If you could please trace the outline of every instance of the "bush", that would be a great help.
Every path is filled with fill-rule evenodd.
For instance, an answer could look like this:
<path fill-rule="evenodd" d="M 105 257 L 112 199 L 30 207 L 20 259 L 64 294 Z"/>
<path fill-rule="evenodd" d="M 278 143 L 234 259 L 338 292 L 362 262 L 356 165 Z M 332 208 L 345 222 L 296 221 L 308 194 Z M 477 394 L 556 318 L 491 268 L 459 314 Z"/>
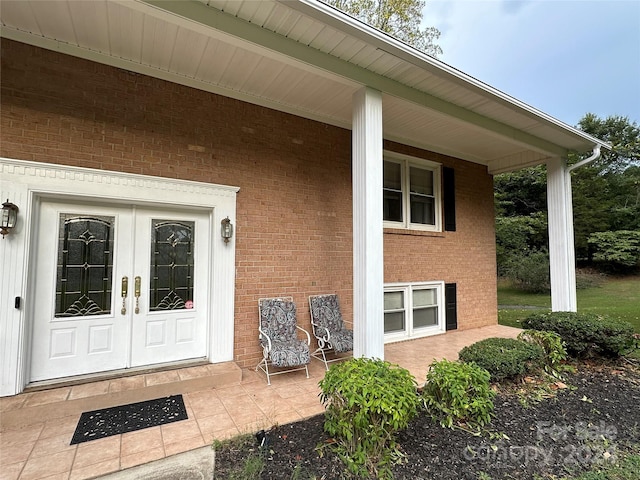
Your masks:
<path fill-rule="evenodd" d="M 421 398 L 417 395 L 415 381 L 409 371 L 384 361 L 361 358 L 354 358 L 331 367 L 319 384 L 321 389 L 321 399 L 326 408 L 324 430 L 337 441 L 333 447 L 350 472 L 356 475 L 365 476 L 370 473 L 378 478 L 391 478 L 390 466 L 396 458 L 400 458 L 400 453 L 396 446 L 395 439 L 396 432 L 407 427 L 408 423 L 417 413 Z"/>
<path fill-rule="evenodd" d="M 451 362 L 446 360 L 435 361 L 430 365 L 422 395 L 425 407 L 434 419 L 438 420 L 443 427 L 452 428 L 455 424 L 459 425 L 464 424 L 469 428 L 476 429 L 490 422 L 491 417 L 494 407 L 493 400 L 495 393 L 490 387 L 490 375 L 488 371 L 472 363 Z"/>
<path fill-rule="evenodd" d="M 556 332 L 566 344 L 567 353 L 575 358 L 593 354 L 597 354 L 609 357 L 616 357 L 633 346 L 633 327 L 630 323 L 595 314 L 568 312 L 548 312 L 546 313 L 536 313 L 529 316 L 523 321 L 523 326 L 528 329 L 543 330 Z"/>
<path fill-rule="evenodd" d="M 488 338 L 463 348 L 458 355 L 461 361 L 468 363 L 473 362 L 488 371 L 493 381 L 513 378 L 530 373 L 542 368 L 544 352 L 540 346 L 532 344 L 519 340 L 507 338 Z"/>
<path fill-rule="evenodd" d="M 567 352 L 561 337 L 557 333 L 548 331 L 536 330 L 525 330 L 518 335 L 518 339 L 529 343 L 538 345 L 544 350 L 544 357 L 543 359 L 545 371 L 551 375 L 560 378 L 560 370 L 562 366 L 562 362 L 567 359 Z"/>
<path fill-rule="evenodd" d="M 515 287 L 521 290 L 532 293 L 545 293 L 550 291 L 550 277 L 549 256 L 547 250 L 540 250 L 531 252 L 526 254 L 514 253 L 510 255 L 505 270 L 505 276 L 512 280 Z"/>

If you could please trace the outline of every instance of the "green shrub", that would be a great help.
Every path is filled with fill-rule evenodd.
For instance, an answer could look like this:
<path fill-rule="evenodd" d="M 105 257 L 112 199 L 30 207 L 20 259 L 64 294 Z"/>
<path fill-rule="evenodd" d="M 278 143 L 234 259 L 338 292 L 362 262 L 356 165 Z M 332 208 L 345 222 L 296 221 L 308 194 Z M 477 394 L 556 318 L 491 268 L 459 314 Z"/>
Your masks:
<path fill-rule="evenodd" d="M 463 348 L 459 353 L 460 360 L 467 363 L 473 362 L 489 372 L 493 381 L 513 378 L 530 373 L 538 369 L 542 368 L 544 352 L 540 346 L 509 338 L 488 338 Z"/>
<path fill-rule="evenodd" d="M 488 371 L 472 363 L 451 362 L 445 359 L 441 361 L 435 361 L 430 365 L 422 395 L 425 407 L 434 419 L 438 420 L 443 427 L 451 428 L 455 425 L 465 424 L 468 428 L 476 429 L 490 422 L 491 417 L 494 407 L 493 400 L 495 393 L 490 386 L 490 375 Z"/>
<path fill-rule="evenodd" d="M 560 371 L 562 367 L 562 363 L 567 357 L 567 352 L 561 337 L 557 333 L 548 331 L 536 330 L 525 330 L 518 335 L 517 339 L 530 343 L 538 345 L 543 349 L 544 353 L 543 363 L 545 371 L 551 375 L 560 378 Z"/>
<path fill-rule="evenodd" d="M 546 250 L 541 250 L 522 253 L 518 252 L 510 254 L 505 269 L 504 276 L 512 280 L 515 287 L 523 291 L 533 293 L 546 293 L 550 291 L 550 272 L 549 255 Z"/>
<path fill-rule="evenodd" d="M 321 389 L 321 399 L 326 408 L 324 430 L 336 440 L 333 448 L 352 474 L 362 476 L 373 475 L 379 478 L 391 478 L 390 465 L 401 456 L 395 442 L 396 432 L 407 427 L 408 423 L 417 413 L 421 398 L 417 394 L 415 381 L 409 371 L 384 361 L 361 358 L 354 358 L 331 367 L 319 384 Z"/>
<path fill-rule="evenodd" d="M 614 319 L 601 315 L 586 313 L 564 312 L 547 312 L 531 314 L 523 322 L 523 326 L 528 329 L 543 330 L 556 332 L 566 344 L 567 353 L 575 358 L 595 354 L 611 357 L 616 357 L 633 346 L 633 327 L 630 323 Z"/>

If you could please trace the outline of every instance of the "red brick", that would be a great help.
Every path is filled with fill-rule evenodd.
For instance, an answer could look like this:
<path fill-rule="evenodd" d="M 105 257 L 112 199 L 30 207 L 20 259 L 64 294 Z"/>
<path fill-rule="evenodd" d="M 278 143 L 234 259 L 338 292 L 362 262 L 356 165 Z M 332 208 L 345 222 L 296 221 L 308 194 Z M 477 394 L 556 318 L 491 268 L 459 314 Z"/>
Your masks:
<path fill-rule="evenodd" d="M 235 358 L 242 367 L 254 367 L 262 356 L 257 333 L 257 298 L 291 294 L 297 302 L 301 325 L 309 329 L 308 295 L 330 292 L 339 293 L 346 320 L 352 320 L 352 246 L 351 135 L 349 131 L 224 97 L 26 45 L 4 39 L 2 43 L 1 121 L 2 129 L 0 156 L 238 186 L 236 229 Z M 430 233 L 384 230 L 384 282 L 446 281 L 458 283 L 458 316 L 460 329 L 496 323 L 497 314 L 492 179 L 485 167 L 443 155 L 385 141 L 388 150 L 431 160 L 456 169 L 457 232 Z"/>

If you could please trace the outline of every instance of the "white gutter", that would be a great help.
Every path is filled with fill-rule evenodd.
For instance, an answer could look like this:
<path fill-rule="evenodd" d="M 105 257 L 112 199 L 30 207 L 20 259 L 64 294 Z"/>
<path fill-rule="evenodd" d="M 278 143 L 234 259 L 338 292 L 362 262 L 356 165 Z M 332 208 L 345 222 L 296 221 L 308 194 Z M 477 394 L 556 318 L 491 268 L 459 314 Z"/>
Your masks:
<path fill-rule="evenodd" d="M 593 152 L 591 156 L 569 167 L 568 166 L 567 172 L 571 173 L 570 172 L 599 158 L 601 153 L 600 151 L 601 149 L 601 145 L 597 144 L 593 147 Z"/>

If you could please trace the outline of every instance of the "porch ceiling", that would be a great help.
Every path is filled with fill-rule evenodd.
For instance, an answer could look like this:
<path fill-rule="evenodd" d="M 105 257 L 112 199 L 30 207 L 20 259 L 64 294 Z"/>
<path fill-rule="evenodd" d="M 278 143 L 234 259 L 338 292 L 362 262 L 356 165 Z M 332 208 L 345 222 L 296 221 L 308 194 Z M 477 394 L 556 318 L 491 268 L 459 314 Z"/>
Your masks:
<path fill-rule="evenodd" d="M 3 0 L 0 13 L 3 37 L 145 74 L 345 128 L 351 128 L 351 99 L 354 92 L 366 85 L 383 92 L 384 137 L 388 139 L 447 154 L 485 165 L 492 174 L 541 163 L 550 157 L 565 156 L 571 150 L 586 152 L 602 142 L 558 121 L 547 115 L 315 0 L 95 0 L 88 2 L 69 0 Z"/>

